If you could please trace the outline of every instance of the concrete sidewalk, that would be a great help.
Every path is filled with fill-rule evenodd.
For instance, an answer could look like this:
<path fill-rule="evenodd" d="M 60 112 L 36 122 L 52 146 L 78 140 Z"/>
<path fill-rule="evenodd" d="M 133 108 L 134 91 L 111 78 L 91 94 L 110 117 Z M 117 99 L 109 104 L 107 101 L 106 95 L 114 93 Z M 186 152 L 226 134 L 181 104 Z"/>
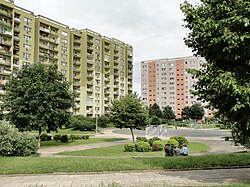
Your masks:
<path fill-rule="evenodd" d="M 227 169 L 205 170 L 176 171 L 144 171 L 120 172 L 98 173 L 94 173 L 74 174 L 70 173 L 54 174 L 30 175 L 0 175 L 0 186 L 3 187 L 109 187 L 155 187 L 178 186 L 206 186 L 226 184 L 230 184 L 238 182 L 242 182 L 250 184 L 250 168 L 246 168 L 244 169 Z"/>

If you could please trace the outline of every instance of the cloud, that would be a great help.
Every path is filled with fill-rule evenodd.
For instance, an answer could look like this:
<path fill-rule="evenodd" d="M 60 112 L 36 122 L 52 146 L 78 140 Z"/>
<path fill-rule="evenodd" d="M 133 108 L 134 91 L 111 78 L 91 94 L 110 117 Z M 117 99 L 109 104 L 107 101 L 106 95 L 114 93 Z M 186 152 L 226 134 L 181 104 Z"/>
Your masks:
<path fill-rule="evenodd" d="M 180 4 L 184 1 L 180 0 L 128 0 L 124 1 L 120 0 L 65 0 L 36 0 L 35 2 L 32 0 L 24 0 L 14 2 L 18 5 L 32 11 L 36 14 L 40 14 L 65 24 L 71 27 L 79 29 L 88 28 L 108 37 L 116 38 L 133 46 L 134 50 L 134 90 L 140 93 L 140 62 L 144 60 L 163 58 L 167 58 L 192 55 L 191 50 L 184 45 L 183 39 L 188 31 L 182 27 L 183 23 L 183 15 L 180 9 Z M 196 2 L 196 0 L 188 0 L 192 3 Z"/>

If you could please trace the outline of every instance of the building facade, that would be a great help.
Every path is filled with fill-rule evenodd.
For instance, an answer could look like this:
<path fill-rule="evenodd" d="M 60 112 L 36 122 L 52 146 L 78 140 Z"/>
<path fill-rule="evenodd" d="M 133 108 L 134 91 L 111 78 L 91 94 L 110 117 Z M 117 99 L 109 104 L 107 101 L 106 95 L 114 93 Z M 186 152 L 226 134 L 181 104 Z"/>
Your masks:
<path fill-rule="evenodd" d="M 3 86 L 9 78 L 10 74 L 18 70 L 23 64 L 30 63 L 57 64 L 59 70 L 64 75 L 64 79 L 72 83 L 72 88 L 77 94 L 73 108 L 73 113 L 92 117 L 104 114 L 109 111 L 109 103 L 113 100 L 132 92 L 133 62 L 133 50 L 132 46 L 113 38 L 109 38 L 87 29 L 75 29 L 46 17 L 39 15 L 35 15 L 32 11 L 16 6 L 13 1 L 7 0 L 0 0 L 0 99 L 1 103 L 5 96 Z"/>
<path fill-rule="evenodd" d="M 160 107 L 162 109 L 167 106 L 171 106 L 177 118 L 181 118 L 181 113 L 182 109 L 186 106 L 190 106 L 198 101 L 196 97 L 189 92 L 193 89 L 193 84 L 197 81 L 192 75 L 187 72 L 187 69 L 200 69 L 201 65 L 204 61 L 204 58 L 198 57 L 182 57 L 180 58 L 164 59 L 150 60 L 141 62 L 141 94 L 143 102 L 147 106 L 154 105 L 152 104 L 157 103 Z"/>

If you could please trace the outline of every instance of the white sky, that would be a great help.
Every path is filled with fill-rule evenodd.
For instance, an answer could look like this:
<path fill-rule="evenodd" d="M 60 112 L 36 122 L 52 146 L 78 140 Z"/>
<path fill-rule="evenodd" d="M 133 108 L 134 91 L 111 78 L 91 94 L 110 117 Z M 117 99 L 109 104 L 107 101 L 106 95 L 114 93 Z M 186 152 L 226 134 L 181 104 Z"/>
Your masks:
<path fill-rule="evenodd" d="M 141 61 L 154 59 L 178 57 L 188 56 L 192 55 L 191 49 L 188 49 L 184 44 L 183 39 L 187 34 L 188 30 L 182 27 L 184 17 L 179 7 L 183 0 L 15 0 L 15 4 L 21 7 L 29 10 L 33 12 L 37 15 L 39 14 L 67 25 L 71 28 L 82 29 L 88 28 L 105 36 L 118 39 L 128 44 L 133 46 L 134 52 L 134 91 L 140 93 L 140 78 L 141 72 L 140 65 Z M 188 2 L 193 3 L 198 0 L 188 0 Z"/>

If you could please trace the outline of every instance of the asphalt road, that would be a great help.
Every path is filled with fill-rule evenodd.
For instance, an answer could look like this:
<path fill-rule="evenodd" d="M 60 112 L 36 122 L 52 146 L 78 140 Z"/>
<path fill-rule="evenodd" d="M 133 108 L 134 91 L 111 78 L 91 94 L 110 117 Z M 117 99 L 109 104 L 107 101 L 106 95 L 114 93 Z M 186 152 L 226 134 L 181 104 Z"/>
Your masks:
<path fill-rule="evenodd" d="M 179 135 L 177 136 L 194 137 L 213 137 L 222 138 L 226 136 L 231 136 L 231 132 L 227 130 L 221 130 L 217 129 L 213 130 L 209 129 L 200 129 L 202 130 L 196 129 L 190 129 L 186 128 L 188 129 L 167 129 L 166 134 L 167 135 L 162 135 L 167 137 L 174 136 Z M 113 133 L 122 134 L 131 134 L 130 130 L 128 129 L 120 129 L 118 130 L 114 130 Z M 145 130 L 135 130 L 134 132 L 135 136 L 145 136 Z M 153 136 L 157 136 L 158 134 L 157 127 L 154 131 L 154 129 L 152 129 L 150 135 Z"/>

